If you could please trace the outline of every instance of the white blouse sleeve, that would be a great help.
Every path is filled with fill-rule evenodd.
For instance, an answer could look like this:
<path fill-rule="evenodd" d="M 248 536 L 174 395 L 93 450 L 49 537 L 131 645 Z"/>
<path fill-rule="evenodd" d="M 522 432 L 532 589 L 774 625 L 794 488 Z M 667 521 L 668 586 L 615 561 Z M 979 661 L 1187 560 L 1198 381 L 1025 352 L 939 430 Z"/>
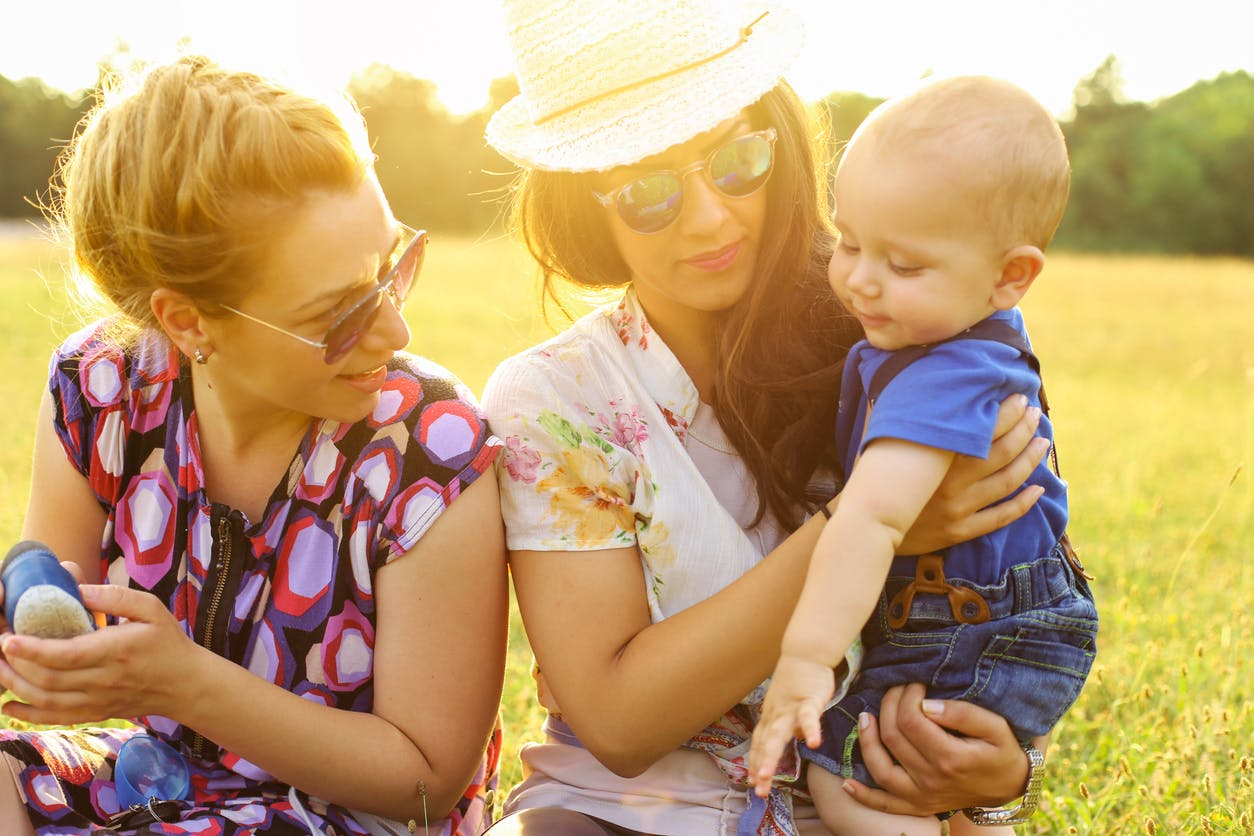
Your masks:
<path fill-rule="evenodd" d="M 640 479 L 637 453 L 605 418 L 599 405 L 608 400 L 595 383 L 595 375 L 580 374 L 579 362 L 568 363 L 547 351 L 535 351 L 507 359 L 494 373 L 484 389 L 483 405 L 493 432 L 502 440 L 506 449 L 497 466 L 508 547 L 514 550 L 579 551 L 615 548 L 636 545 L 636 514 L 634 506 Z"/>

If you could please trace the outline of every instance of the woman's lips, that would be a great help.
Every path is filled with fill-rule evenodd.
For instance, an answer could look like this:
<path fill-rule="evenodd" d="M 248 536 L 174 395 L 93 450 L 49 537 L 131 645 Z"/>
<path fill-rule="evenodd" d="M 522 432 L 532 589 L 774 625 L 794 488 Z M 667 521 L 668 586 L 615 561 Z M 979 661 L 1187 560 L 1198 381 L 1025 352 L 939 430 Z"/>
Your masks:
<path fill-rule="evenodd" d="M 340 379 L 350 386 L 363 392 L 370 393 L 380 391 L 386 379 L 387 373 L 386 365 L 352 375 L 339 375 Z"/>
<path fill-rule="evenodd" d="M 685 260 L 684 263 L 697 269 L 712 272 L 722 271 L 732 266 L 738 256 L 741 246 L 741 242 L 737 241 L 721 249 L 707 252 Z"/>

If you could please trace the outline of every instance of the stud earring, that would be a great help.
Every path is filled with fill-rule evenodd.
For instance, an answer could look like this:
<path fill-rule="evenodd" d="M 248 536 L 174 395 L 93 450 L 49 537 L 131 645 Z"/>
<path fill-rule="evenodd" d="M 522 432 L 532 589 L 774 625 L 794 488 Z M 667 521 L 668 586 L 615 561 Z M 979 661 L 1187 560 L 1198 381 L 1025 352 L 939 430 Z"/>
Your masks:
<path fill-rule="evenodd" d="M 205 365 L 208 361 L 208 357 L 202 352 L 201 348 L 197 347 L 194 351 L 194 360 L 197 365 Z"/>

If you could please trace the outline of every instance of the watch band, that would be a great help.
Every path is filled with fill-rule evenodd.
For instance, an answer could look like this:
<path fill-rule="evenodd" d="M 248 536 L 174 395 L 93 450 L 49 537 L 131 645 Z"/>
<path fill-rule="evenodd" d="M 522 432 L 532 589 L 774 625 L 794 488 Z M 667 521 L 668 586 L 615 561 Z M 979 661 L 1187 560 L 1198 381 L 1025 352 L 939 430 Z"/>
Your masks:
<path fill-rule="evenodd" d="M 1045 760 L 1044 755 L 1036 748 L 1030 744 L 1023 747 L 1029 761 L 1029 773 L 1026 786 L 1019 804 L 1012 808 L 992 808 L 974 807 L 963 809 L 964 813 L 971 822 L 977 825 L 989 825 L 1020 824 L 1025 822 L 1036 812 L 1040 799 L 1043 780 Z"/>

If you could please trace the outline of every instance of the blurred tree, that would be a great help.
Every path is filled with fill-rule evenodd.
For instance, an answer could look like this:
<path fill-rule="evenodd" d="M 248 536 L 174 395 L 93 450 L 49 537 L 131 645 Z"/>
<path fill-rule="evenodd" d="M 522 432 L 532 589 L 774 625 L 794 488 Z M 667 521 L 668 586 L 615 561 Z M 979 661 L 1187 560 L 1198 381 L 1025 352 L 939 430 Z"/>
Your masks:
<path fill-rule="evenodd" d="M 1254 211 L 1250 207 L 1250 195 L 1254 194 L 1254 77 L 1243 71 L 1223 74 L 1214 79 L 1195 84 L 1186 91 L 1157 103 L 1150 129 L 1139 141 L 1177 163 L 1173 165 L 1150 166 L 1146 171 L 1142 207 L 1165 206 L 1170 217 L 1162 226 L 1149 231 L 1155 236 L 1162 236 L 1167 250 L 1254 255 Z"/>
<path fill-rule="evenodd" d="M 1077 111 L 1085 108 L 1090 114 L 1105 112 L 1126 103 L 1122 66 L 1114 55 L 1108 55 L 1094 72 L 1079 81 L 1073 91 L 1073 104 Z"/>
<path fill-rule="evenodd" d="M 1254 212 L 1248 207 L 1248 195 L 1254 194 L 1254 78 L 1247 72 L 1228 73 L 1151 104 L 1127 101 L 1120 64 L 1112 55 L 1075 86 L 1072 117 L 1063 123 L 1073 167 L 1072 197 L 1058 237 L 1058 245 L 1072 249 L 1220 253 L 1254 256 Z M 487 146 L 481 137 L 490 114 L 519 91 L 513 77 L 494 80 L 485 109 L 463 116 L 453 117 L 438 101 L 434 84 L 381 65 L 356 74 L 349 87 L 364 113 L 378 160 L 379 176 L 400 219 L 436 230 L 479 232 L 498 226 L 517 168 Z M 37 214 L 34 204 L 44 199 L 56 156 L 89 103 L 49 90 L 34 78 L 15 82 L 0 77 L 0 217 Z M 814 106 L 827 127 L 822 139 L 833 158 L 880 99 L 850 91 L 831 94 Z M 101 64 L 102 76 L 132 63 L 127 48 L 122 43 Z"/>
<path fill-rule="evenodd" d="M 457 212 L 450 205 L 449 195 L 455 186 L 452 166 L 448 164 L 455 150 L 447 130 L 448 116 L 436 98 L 435 85 L 380 65 L 375 65 L 355 75 L 348 88 L 366 119 L 373 147 L 378 157 L 377 169 L 380 180 L 392 203 L 393 212 L 412 225 L 447 228 Z"/>
<path fill-rule="evenodd" d="M 884 99 L 853 92 L 837 92 L 829 94 L 816 105 L 821 111 L 820 118 L 826 121 L 828 134 L 826 150 L 835 160 L 861 123 Z"/>
<path fill-rule="evenodd" d="M 57 155 L 71 137 L 75 125 L 89 103 L 49 89 L 39 79 L 29 78 L 14 82 L 0 75 L 0 217 L 29 216 L 38 214 L 37 206 L 46 202 L 49 184 Z"/>
<path fill-rule="evenodd" d="M 377 172 L 397 216 L 411 224 L 433 229 L 464 231 L 481 230 L 493 225 L 499 210 L 484 194 L 500 184 L 492 181 L 486 170 L 507 170 L 510 166 L 484 144 L 483 132 L 489 110 L 478 111 L 462 118 L 452 117 L 438 100 L 434 83 L 377 64 L 354 76 L 348 89 L 362 109 L 378 159 Z M 494 85 L 494 95 L 507 88 Z"/>
<path fill-rule="evenodd" d="M 1059 234 L 1059 245 L 1071 248 L 1155 252 L 1187 252 L 1254 256 L 1254 216 L 1246 198 L 1254 189 L 1254 78 L 1245 72 L 1227 73 L 1152 104 L 1125 102 L 1117 62 L 1111 57 L 1076 87 L 1074 119 L 1064 125 L 1073 168 L 1072 197 Z"/>

